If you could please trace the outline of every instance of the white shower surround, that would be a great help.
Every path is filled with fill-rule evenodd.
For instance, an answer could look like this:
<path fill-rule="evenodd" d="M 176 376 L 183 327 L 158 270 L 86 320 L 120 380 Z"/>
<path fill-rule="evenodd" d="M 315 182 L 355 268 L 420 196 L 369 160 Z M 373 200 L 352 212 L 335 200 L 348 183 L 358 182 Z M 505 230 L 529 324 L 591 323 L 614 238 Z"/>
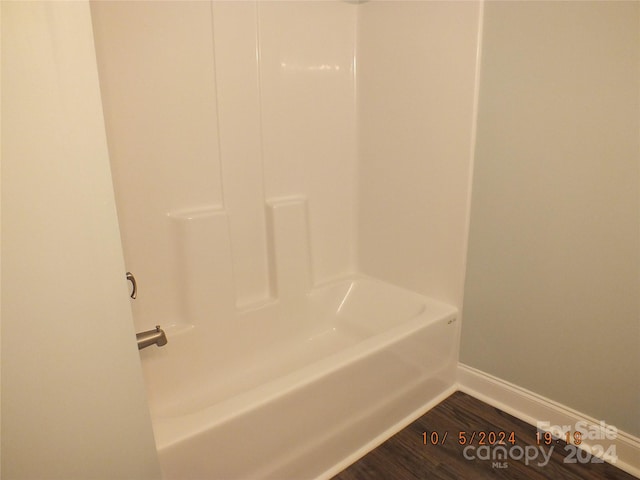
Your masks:
<path fill-rule="evenodd" d="M 459 332 L 458 309 L 462 298 L 470 173 L 479 5 L 474 3 L 398 2 L 319 2 L 112 2 L 94 2 L 92 11 L 106 123 L 126 264 L 139 280 L 139 297 L 132 304 L 137 331 L 163 325 L 170 344 L 140 352 L 157 442 L 166 478 L 326 477 L 417 415 L 454 388 Z M 358 273 L 369 273 L 418 293 Z M 354 322 L 369 332 L 348 331 Z"/>

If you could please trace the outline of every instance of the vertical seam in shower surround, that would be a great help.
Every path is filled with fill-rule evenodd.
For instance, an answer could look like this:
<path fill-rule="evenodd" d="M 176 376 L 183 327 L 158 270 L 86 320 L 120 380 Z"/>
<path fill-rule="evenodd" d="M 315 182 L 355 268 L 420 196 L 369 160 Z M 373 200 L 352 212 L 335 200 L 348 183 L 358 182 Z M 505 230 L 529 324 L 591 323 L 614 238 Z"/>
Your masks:
<path fill-rule="evenodd" d="M 256 61 L 257 84 L 259 113 L 259 134 L 261 174 L 262 180 L 262 197 L 265 202 L 266 200 L 266 184 L 265 173 L 264 150 L 264 118 L 262 78 L 262 66 L 261 43 L 260 18 L 260 5 L 258 1 L 255 1 L 255 17 Z"/>
<path fill-rule="evenodd" d="M 481 0 L 479 5 L 478 18 L 478 25 L 476 49 L 476 56 L 475 75 L 473 99 L 470 146 L 470 161 L 469 174 L 467 184 L 467 194 L 465 227 L 466 233 L 463 243 L 463 247 L 462 256 L 463 260 L 462 283 L 460 290 L 459 307 L 461 312 L 460 316 L 462 320 L 467 270 L 467 262 L 469 243 L 471 220 L 471 213 L 473 190 L 473 184 L 477 136 L 477 129 L 479 105 L 479 97 L 482 68 L 482 50 L 485 0 Z"/>
<path fill-rule="evenodd" d="M 261 196 L 265 213 L 265 250 L 267 253 L 267 291 L 268 299 L 272 300 L 276 298 L 276 286 L 274 282 L 275 271 L 275 267 L 272 256 L 272 248 L 266 215 L 266 193 L 267 191 L 265 173 L 264 134 L 264 118 L 262 72 L 261 37 L 260 22 L 260 4 L 258 0 L 254 1 L 255 9 L 255 30 L 256 52 L 256 70 L 258 101 L 258 114 L 260 155 L 261 177 L 261 183 L 262 189 Z"/>
<path fill-rule="evenodd" d="M 353 92 L 353 114 L 352 118 L 353 124 L 354 145 L 353 149 L 355 168 L 352 189 L 353 187 L 352 222 L 352 242 L 350 254 L 350 268 L 355 272 L 360 271 L 359 246 L 359 240 L 360 184 L 360 142 L 359 113 L 358 109 L 359 103 L 359 94 L 357 68 L 359 29 L 360 4 L 355 4 L 355 10 L 353 32 L 352 84 Z"/>
<path fill-rule="evenodd" d="M 224 212 L 226 221 L 225 224 L 231 263 L 230 271 L 231 275 L 230 281 L 233 286 L 233 303 L 237 305 L 238 291 L 235 266 L 233 261 L 234 255 L 233 253 L 234 245 L 229 217 L 226 207 L 224 173 L 222 150 L 222 138 L 220 132 L 219 95 L 218 94 L 219 85 L 218 76 L 218 70 L 216 62 L 215 22 L 214 21 L 214 0 L 209 1 L 210 11 L 211 37 L 212 59 L 214 71 L 214 83 L 216 124 L 216 128 L 218 157 L 219 179 L 221 198 L 221 207 Z"/>
<path fill-rule="evenodd" d="M 210 13 L 211 35 L 212 60 L 214 71 L 214 87 L 215 99 L 216 135 L 218 140 L 217 144 L 218 156 L 219 178 L 221 197 L 221 207 L 226 213 L 225 200 L 225 195 L 222 154 L 221 144 L 222 140 L 220 134 L 220 120 L 219 109 L 218 86 L 218 72 L 216 62 L 215 46 L 214 15 L 214 9 L 213 0 L 209 1 Z M 227 228 L 230 241 L 231 239 L 229 225 L 227 221 Z"/>

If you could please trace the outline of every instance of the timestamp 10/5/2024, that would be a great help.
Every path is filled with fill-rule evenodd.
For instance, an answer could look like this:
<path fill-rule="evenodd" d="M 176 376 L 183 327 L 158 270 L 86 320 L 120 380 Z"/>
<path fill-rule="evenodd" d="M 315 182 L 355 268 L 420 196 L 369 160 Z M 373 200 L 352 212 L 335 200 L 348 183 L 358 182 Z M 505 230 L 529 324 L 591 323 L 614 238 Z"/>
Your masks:
<path fill-rule="evenodd" d="M 457 443 L 462 446 L 475 444 L 480 446 L 487 445 L 516 445 L 516 439 L 515 432 L 499 431 L 457 431 Z M 572 432 L 568 431 L 564 432 L 563 438 L 557 438 L 550 432 L 545 432 L 537 431 L 535 437 L 536 445 L 550 445 L 557 443 L 561 440 L 567 444 L 580 445 L 582 442 L 582 432 L 578 431 Z M 444 445 L 449 433 L 447 430 L 441 433 L 436 431 L 423 431 L 423 445 Z"/>
<path fill-rule="evenodd" d="M 456 437 L 457 443 L 462 446 L 469 445 L 487 446 L 496 445 L 515 445 L 516 441 L 516 437 L 515 432 L 501 431 L 458 431 Z M 448 430 L 441 433 L 434 431 L 424 431 L 422 435 L 424 445 L 444 445 L 448 436 Z"/>
<path fill-rule="evenodd" d="M 607 448 L 600 445 L 592 445 L 588 451 L 581 448 L 583 437 L 582 431 L 564 432 L 562 438 L 554 436 L 551 432 L 543 432 L 537 430 L 534 444 L 523 447 L 516 446 L 517 442 L 515 432 L 503 431 L 458 431 L 455 437 L 456 442 L 467 449 L 487 449 L 493 447 L 503 450 L 526 449 L 528 454 L 530 449 L 536 451 L 532 458 L 537 458 L 539 449 L 550 446 L 549 457 L 556 446 L 564 445 L 564 449 L 567 453 L 562 463 L 603 463 L 605 458 L 611 463 L 615 463 L 617 459 L 616 452 L 616 446 L 612 445 Z M 449 432 L 424 431 L 422 435 L 423 445 L 437 445 L 444 446 L 449 436 Z M 540 466 L 544 466 L 550 458 L 546 458 Z M 526 461 L 531 460 L 527 456 Z"/>

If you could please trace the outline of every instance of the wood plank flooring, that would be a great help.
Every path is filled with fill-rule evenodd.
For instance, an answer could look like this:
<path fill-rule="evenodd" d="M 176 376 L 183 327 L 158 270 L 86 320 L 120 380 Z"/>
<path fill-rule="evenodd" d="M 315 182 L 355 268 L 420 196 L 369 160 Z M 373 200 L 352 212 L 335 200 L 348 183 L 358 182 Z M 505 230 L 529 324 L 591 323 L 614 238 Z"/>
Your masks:
<path fill-rule="evenodd" d="M 416 421 L 336 476 L 332 480 L 361 480 L 382 479 L 389 480 L 448 479 L 462 480 L 467 479 L 604 479 L 631 480 L 636 478 L 617 468 L 594 457 L 588 458 L 585 451 L 574 452 L 575 446 L 568 446 L 563 442 L 554 442 L 553 446 L 537 445 L 535 427 L 461 392 L 456 392 Z M 486 458 L 497 452 L 497 439 L 502 436 L 499 432 L 505 432 L 504 436 L 507 458 L 502 460 Z M 486 446 L 481 451 L 478 442 L 482 435 L 484 431 Z M 473 441 L 473 447 L 464 452 L 465 447 L 469 445 L 472 432 L 476 432 Z M 460 431 L 467 440 L 467 445 L 459 445 Z"/>

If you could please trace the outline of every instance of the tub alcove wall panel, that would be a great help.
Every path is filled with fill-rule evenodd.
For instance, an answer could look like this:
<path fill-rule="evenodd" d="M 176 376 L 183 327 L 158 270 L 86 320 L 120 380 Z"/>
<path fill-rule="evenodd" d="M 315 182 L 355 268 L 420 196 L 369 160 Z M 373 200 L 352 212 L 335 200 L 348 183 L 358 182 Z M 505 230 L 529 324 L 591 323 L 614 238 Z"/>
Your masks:
<path fill-rule="evenodd" d="M 480 2 L 372 1 L 360 5 L 358 21 L 358 142 L 359 148 L 357 242 L 358 264 L 361 271 L 440 300 L 462 306 L 473 141 L 474 107 L 478 45 Z"/>
<path fill-rule="evenodd" d="M 207 248 L 224 248 L 230 242 L 236 308 L 257 308 L 273 299 L 267 232 L 267 202 L 292 197 L 307 199 L 310 259 L 313 282 L 321 282 L 354 271 L 356 157 L 354 67 L 356 5 L 340 2 L 93 2 L 92 10 L 106 124 L 127 268 L 135 274 L 139 284 L 139 297 L 132 305 L 137 328 L 187 323 L 177 279 L 175 245 L 171 241 L 174 225 L 170 212 L 208 209 L 226 211 L 230 238 L 220 238 Z M 220 282 L 229 280 L 224 272 L 215 272 Z"/>
<path fill-rule="evenodd" d="M 222 209 L 223 199 L 219 149 L 216 82 L 213 58 L 211 7 L 207 2 L 92 2 L 91 6 L 107 136 L 126 266 L 136 277 L 139 287 L 138 299 L 131 304 L 137 331 L 182 322 L 181 300 L 174 268 L 176 251 L 172 239 L 172 221 L 167 214 L 177 210 L 191 210 L 204 206 Z"/>

